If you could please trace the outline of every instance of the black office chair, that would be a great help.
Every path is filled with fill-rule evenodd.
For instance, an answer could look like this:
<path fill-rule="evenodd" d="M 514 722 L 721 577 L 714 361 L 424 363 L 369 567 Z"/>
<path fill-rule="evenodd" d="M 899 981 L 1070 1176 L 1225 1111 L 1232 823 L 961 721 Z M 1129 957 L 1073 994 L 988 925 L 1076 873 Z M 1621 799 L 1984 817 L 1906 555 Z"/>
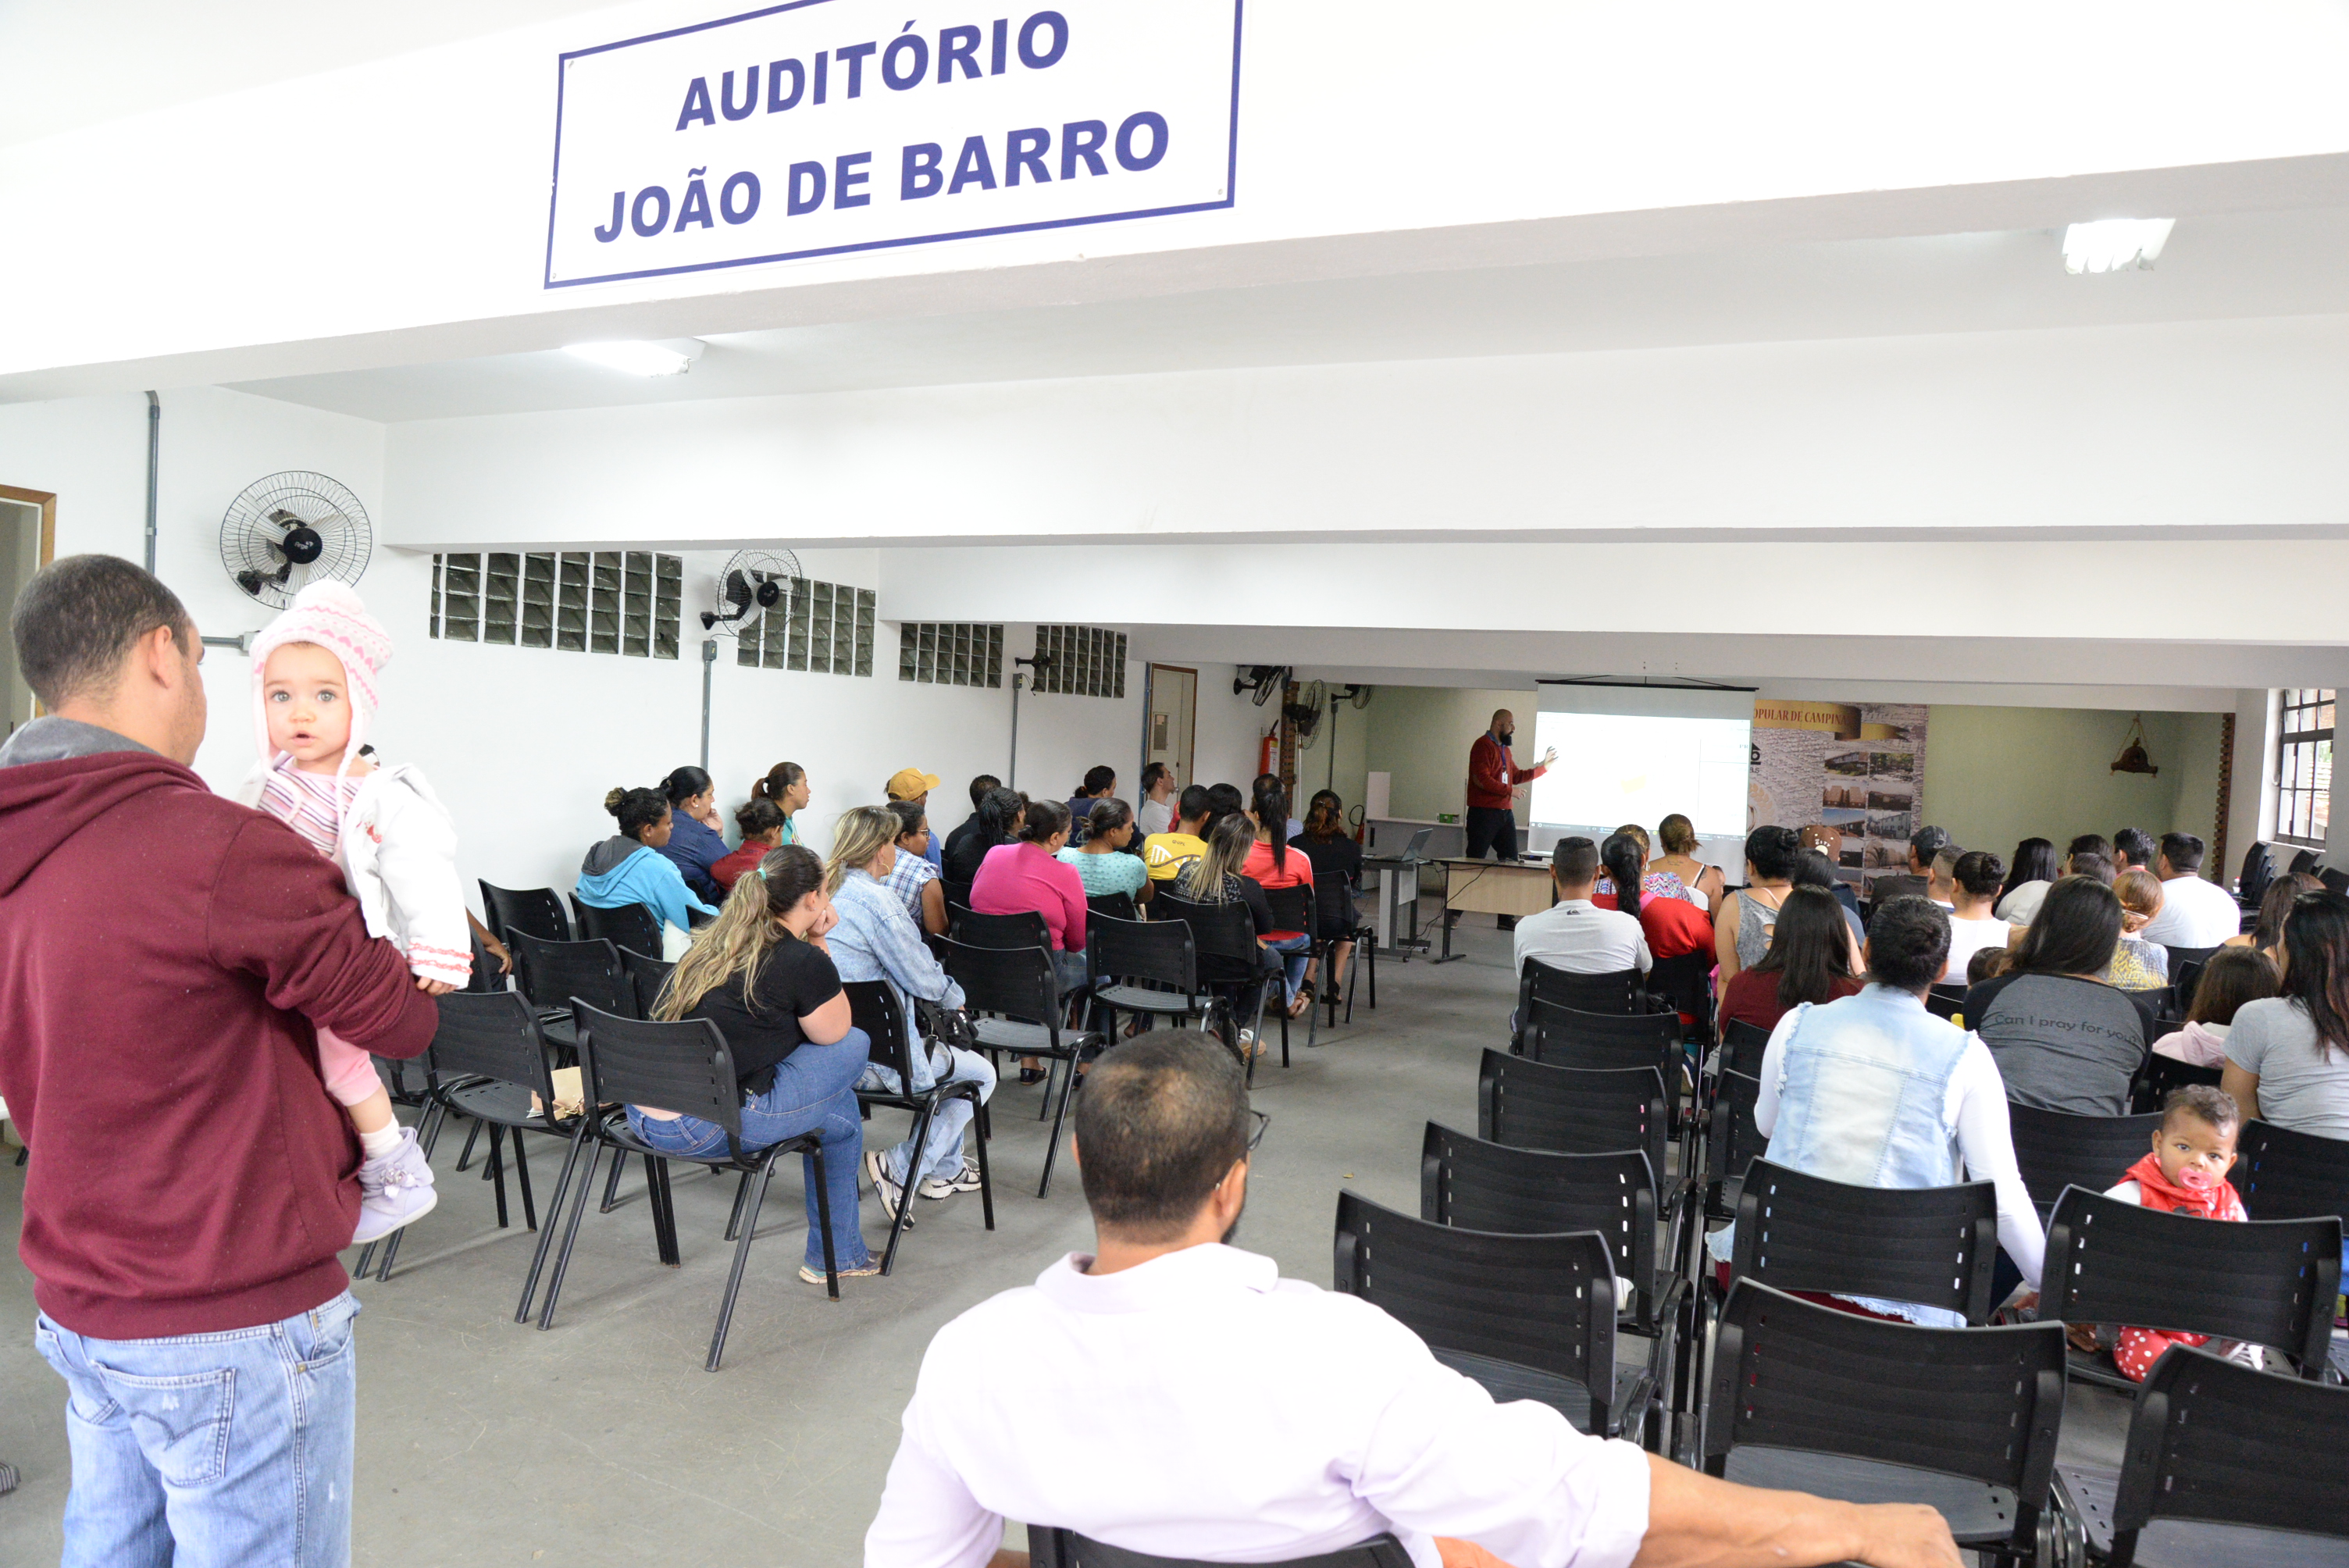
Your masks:
<path fill-rule="evenodd" d="M 2058 1507 L 2083 1527 L 2085 1546 L 2108 1568 L 2135 1568 L 2135 1564 L 2193 1564 L 2197 1568 L 2284 1568 L 2349 1562 L 2349 1511 L 2342 1484 L 2343 1455 L 2349 1450 L 2349 1390 L 2271 1377 L 2198 1348 L 2175 1346 L 2156 1363 L 2137 1394 L 2119 1471 L 2058 1465 Z"/>
<path fill-rule="evenodd" d="M 1998 1250 L 1995 1189 L 1989 1181 L 1920 1189 L 1873 1187 L 1834 1181 L 1758 1159 L 1751 1162 L 1741 1187 L 1730 1268 L 1732 1281 L 1748 1278 L 1775 1288 L 1902 1302 L 1954 1313 L 1972 1326 L 1986 1325 L 1992 1308 L 1992 1278 Z"/>
<path fill-rule="evenodd" d="M 572 928 L 561 897 L 551 888 L 511 890 L 497 887 L 483 881 L 479 882 L 484 906 L 484 924 L 511 949 L 515 933 L 525 933 L 550 942 L 573 941 Z"/>
<path fill-rule="evenodd" d="M 609 909 L 583 904 L 574 892 L 571 898 L 578 931 L 584 940 L 609 939 L 616 946 L 657 956 L 664 951 L 662 921 L 649 907 L 637 903 Z"/>
<path fill-rule="evenodd" d="M 2054 1467 L 2064 1398 L 2064 1328 L 2054 1322 L 1995 1327 L 1930 1328 L 1845 1314 L 1742 1278 L 1733 1286 L 1720 1312 L 1699 1446 L 1704 1469 L 1733 1481 L 1865 1503 L 1901 1502 L 1936 1507 L 1961 1545 L 2025 1562 L 2036 1553 Z"/>
<path fill-rule="evenodd" d="M 2180 963 L 2171 975 L 2171 985 L 2180 1007 L 2190 1012 L 2201 974 L 2207 967 L 2207 963 L 2187 960 Z"/>
<path fill-rule="evenodd" d="M 1140 918 L 1133 895 L 1123 892 L 1087 895 L 1089 942 L 1092 919 L 1103 915 L 1127 921 L 1134 921 Z"/>
<path fill-rule="evenodd" d="M 1554 1004 L 1585 1013 L 1626 1015 L 1647 1011 L 1643 975 L 1636 968 L 1600 975 L 1575 975 L 1529 955 L 1520 968 L 1516 1017 L 1521 1021 L 1527 1016 L 1532 1000 L 1537 995 Z"/>
<path fill-rule="evenodd" d="M 633 1150 L 645 1158 L 658 1260 L 668 1266 L 681 1264 L 667 1167 L 671 1160 L 749 1173 L 753 1181 L 739 1196 L 725 1238 L 737 1243 L 705 1364 L 706 1371 L 718 1370 L 773 1164 L 785 1152 L 802 1152 L 812 1164 L 829 1295 L 839 1297 L 833 1217 L 823 1182 L 824 1158 L 819 1131 L 813 1130 L 763 1147 L 745 1147 L 740 1140 L 741 1096 L 730 1051 L 717 1026 L 706 1019 L 667 1022 L 635 1020 L 574 1001 L 574 1020 L 586 1106 L 549 1209 L 551 1221 L 568 1196 L 570 1206 L 538 1321 L 540 1330 L 550 1328 L 602 1150 Z M 657 1150 L 635 1136 L 622 1111 L 600 1109 L 632 1104 L 653 1106 L 715 1123 L 728 1133 L 724 1150 L 696 1157 Z M 526 1321 L 553 1229 L 543 1229 L 515 1320 Z M 856 1224 L 854 1212 L 842 1222 Z"/>
<path fill-rule="evenodd" d="M 1491 1142 L 1570 1153 L 1606 1153 L 1635 1149 L 1647 1156 L 1651 1171 L 1664 1172 L 1669 1103 L 1660 1072 L 1651 1068 L 1592 1070 L 1556 1067 L 1486 1048 L 1482 1057 L 1478 1082 L 1478 1136 Z M 1664 1199 L 1669 1209 L 1682 1189 L 1676 1183 Z"/>
<path fill-rule="evenodd" d="M 981 1049 L 1048 1058 L 1044 1104 L 1054 1107 L 1053 1130 L 1048 1144 L 1038 1196 L 1046 1197 L 1071 1100 L 1079 1086 L 1081 1064 L 1105 1048 L 1105 1037 L 1097 1032 L 1064 1028 L 1065 1002 L 1055 978 L 1050 953 L 1043 947 L 992 948 L 944 938 L 946 972 L 964 989 L 967 1006 L 976 1016 L 973 1022 L 977 1043 Z M 1052 1097 L 1052 1072 L 1061 1072 L 1061 1091 L 1056 1103 Z"/>
<path fill-rule="evenodd" d="M 1661 997 L 1667 1011 L 1689 1017 L 1688 1038 L 1703 1043 L 1714 1037 L 1714 1000 L 1712 978 L 1717 962 L 1710 947 L 1654 960 L 1643 985 L 1650 1001 Z"/>
<path fill-rule="evenodd" d="M 619 955 L 635 997 L 636 1010 L 631 1016 L 645 1019 L 653 1019 L 655 1006 L 676 965 L 656 956 L 621 946 Z"/>
<path fill-rule="evenodd" d="M 2332 1215 L 2349 1226 L 2349 1141 L 2287 1130 L 2261 1120 L 2252 1120 L 2242 1126 L 2238 1143 L 2239 1161 L 2230 1176 L 2249 1214 L 2254 1220 L 2302 1219 Z"/>
<path fill-rule="evenodd" d="M 1096 913 L 1088 921 L 1088 948 L 1093 979 L 1091 998 L 1107 1039 L 1117 1039 L 1117 1015 L 1123 1011 L 1142 1017 L 1172 1019 L 1184 1024 L 1209 1017 L 1216 1000 L 1200 985 L 1194 941 L 1189 924 L 1180 921 L 1144 922 Z"/>
<path fill-rule="evenodd" d="M 854 1091 L 861 1106 L 904 1109 L 914 1113 L 910 1138 L 917 1153 L 923 1150 L 937 1109 L 947 1099 L 969 1099 L 973 1112 L 965 1140 L 975 1149 L 986 1230 L 996 1229 L 985 1130 L 979 1116 L 981 1085 L 973 1079 L 936 1082 L 927 1090 L 915 1092 L 914 1050 L 921 1048 L 907 1022 L 895 989 L 885 981 L 844 982 L 855 1026 L 864 1030 L 871 1042 L 869 1062 L 897 1074 L 898 1090 L 858 1088 Z M 908 1171 L 899 1213 L 893 1216 L 881 1274 L 890 1275 L 900 1238 L 910 1221 L 916 1173 Z"/>
<path fill-rule="evenodd" d="M 1521 1024 L 1521 1055 L 1553 1065 L 1581 1068 L 1655 1068 L 1667 1087 L 1671 1113 L 1669 1133 L 1677 1137 L 1682 1121 L 1681 1090 L 1691 1081 L 1679 1016 L 1673 1012 L 1631 1015 L 1587 1014 L 1554 1003 L 1536 994 Z"/>
<path fill-rule="evenodd" d="M 1197 1560 L 1169 1558 L 1108 1545 L 1090 1539 L 1071 1530 L 1031 1524 L 1027 1527 L 1027 1538 L 1033 1568 L 1220 1568 Z M 1412 1568 L 1413 1558 L 1392 1534 L 1383 1533 L 1335 1552 L 1268 1564 L 1264 1568 Z"/>
<path fill-rule="evenodd" d="M 1617 1284 L 1606 1242 L 1595 1233 L 1512 1234 L 1464 1230 L 1419 1220 L 1340 1191 L 1334 1251 L 1334 1289 L 1370 1301 L 1417 1333 L 1439 1360 L 1483 1385 L 1497 1400 L 1532 1398 L 1557 1409 L 1580 1431 L 1609 1438 L 1641 1433 L 1656 1406 L 1657 1382 L 1646 1367 L 1618 1367 L 1615 1358 Z"/>
<path fill-rule="evenodd" d="M 543 941 L 526 932 L 515 932 L 509 939 L 518 988 L 550 1026 L 549 1035 L 560 1043 L 569 1044 L 571 1004 L 575 997 L 598 1009 L 626 1016 L 636 1013 L 636 989 L 622 965 L 617 950 L 610 941 L 600 939 L 561 943 Z"/>
<path fill-rule="evenodd" d="M 999 949 L 1035 948 L 1051 949 L 1050 929 L 1040 912 L 1029 911 L 1005 914 L 982 914 L 966 908 L 949 905 L 949 938 L 974 946 Z"/>
<path fill-rule="evenodd" d="M 2218 946 L 2196 947 L 2168 945 L 2165 947 L 2168 958 L 2167 967 L 2169 974 L 2176 975 L 2183 964 L 2203 965 L 2220 950 Z"/>
<path fill-rule="evenodd" d="M 2007 1106 L 2014 1151 L 2023 1180 L 2044 1222 L 2066 1187 L 2078 1186 L 2099 1192 L 2119 1182 L 2131 1166 L 2152 1149 L 2152 1139 L 2162 1119 L 2158 1114 L 2110 1118 L 2079 1116 L 2011 1103 Z"/>
<path fill-rule="evenodd" d="M 1163 887 L 1153 900 L 1154 923 L 1177 920 L 1191 928 L 1200 985 L 1218 996 L 1230 1047 L 1244 1055 L 1248 1081 L 1252 1087 L 1256 1049 L 1241 1040 L 1242 1031 L 1260 1041 L 1268 994 L 1278 977 L 1277 957 L 1257 946 L 1253 923 L 1246 905 L 1237 902 L 1209 904 L 1185 900 Z M 1282 1067 L 1289 1067 L 1286 1016 L 1283 1008 Z"/>
<path fill-rule="evenodd" d="M 1732 1020 L 1723 1026 L 1722 1068 L 1756 1078 L 1760 1076 L 1772 1031 L 1744 1020 Z"/>
<path fill-rule="evenodd" d="M 1376 928 L 1361 922 L 1346 882 L 1335 876 L 1315 882 L 1316 974 L 1326 980 L 1334 974 L 1337 947 L 1350 943 L 1352 950 L 1344 982 L 1346 1022 L 1350 1024 L 1356 985 L 1367 968 L 1369 983 L 1369 1006 L 1376 1010 Z M 1315 1046 L 1321 1010 L 1327 1009 L 1329 1027 L 1337 1027 L 1339 995 L 1335 983 L 1323 985 L 1317 993 L 1315 1022 L 1309 1031 L 1308 1047 Z"/>
<path fill-rule="evenodd" d="M 2132 1078 L 2130 1089 L 2130 1109 L 2136 1115 L 2159 1113 L 2173 1089 L 2193 1084 L 2219 1088 L 2222 1079 L 2222 1068 L 2195 1065 L 2157 1052 L 2148 1051 Z"/>
<path fill-rule="evenodd" d="M 2248 911 L 2256 911 L 2262 901 L 2268 885 L 2276 874 L 2271 845 L 2255 841 L 2246 851 L 2240 863 L 2236 895 L 2239 903 Z"/>

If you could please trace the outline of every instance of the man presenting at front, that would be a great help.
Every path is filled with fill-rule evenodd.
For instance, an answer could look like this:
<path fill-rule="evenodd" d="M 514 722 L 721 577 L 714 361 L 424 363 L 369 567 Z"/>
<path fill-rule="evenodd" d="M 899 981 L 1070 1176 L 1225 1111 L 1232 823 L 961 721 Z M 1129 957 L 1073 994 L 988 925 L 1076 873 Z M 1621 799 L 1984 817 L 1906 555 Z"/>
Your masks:
<path fill-rule="evenodd" d="M 926 1353 L 864 1556 L 870 1568 L 1027 1568 L 1027 1554 L 999 1551 L 1004 1519 L 1061 1527 L 1132 1552 L 1215 1562 L 1268 1563 L 1328 1553 L 1392 1530 L 1422 1568 L 1492 1553 L 1516 1568 L 1664 1568 L 1665 1564 L 1785 1568 L 1855 1560 L 1881 1568 L 1957 1568 L 1959 1554 L 1939 1514 L 1916 1505 L 1862 1506 L 1736 1486 L 1671 1464 L 1628 1443 L 1582 1436 L 1547 1405 L 1494 1402 L 1480 1386 L 1437 1362 L 1419 1337 L 1371 1304 L 1280 1278 L 1274 1261 L 1227 1245 L 1242 1212 L 1256 1130 L 1240 1068 L 1226 1052 L 1193 1034 L 1164 1030 L 1109 1051 L 1088 1074 L 1072 1144 L 1098 1236 L 1095 1254 L 1070 1253 L 1027 1287 L 998 1295 L 943 1327 Z M 1001 1356 L 1008 1342 L 1034 1354 Z"/>
<path fill-rule="evenodd" d="M 1555 748 L 1546 751 L 1539 763 L 1528 769 L 1516 765 L 1510 749 L 1515 729 L 1514 717 L 1507 709 L 1495 712 L 1489 730 L 1472 744 L 1466 799 L 1466 857 L 1476 861 L 1485 858 L 1488 848 L 1502 861 L 1515 860 L 1519 852 L 1516 828 L 1512 805 L 1514 790 L 1542 776 L 1556 759 Z"/>

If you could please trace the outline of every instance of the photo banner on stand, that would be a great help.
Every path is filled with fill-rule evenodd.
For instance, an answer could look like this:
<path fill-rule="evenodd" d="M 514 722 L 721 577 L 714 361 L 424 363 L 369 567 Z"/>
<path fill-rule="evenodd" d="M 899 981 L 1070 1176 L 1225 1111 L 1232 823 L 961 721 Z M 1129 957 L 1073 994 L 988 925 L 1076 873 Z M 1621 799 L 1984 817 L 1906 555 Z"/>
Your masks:
<path fill-rule="evenodd" d="M 1771 823 L 1796 828 L 1821 823 L 1842 833 L 1837 876 L 1864 889 L 1881 873 L 1906 872 L 1910 835 L 1919 828 L 1930 709 L 1922 705 L 1853 705 L 1757 699 L 1753 722 L 1749 828 Z"/>

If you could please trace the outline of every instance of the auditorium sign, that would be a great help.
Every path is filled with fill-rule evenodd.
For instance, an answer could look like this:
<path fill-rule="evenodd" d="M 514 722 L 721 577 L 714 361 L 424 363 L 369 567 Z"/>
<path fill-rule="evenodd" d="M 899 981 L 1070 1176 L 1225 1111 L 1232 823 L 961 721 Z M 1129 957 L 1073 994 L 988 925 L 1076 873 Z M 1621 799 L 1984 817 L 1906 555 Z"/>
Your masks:
<path fill-rule="evenodd" d="M 549 288 L 1229 207 L 1235 199 L 1241 0 L 1058 0 L 1054 9 L 915 15 L 869 0 L 800 1 L 562 55 L 545 284 Z"/>

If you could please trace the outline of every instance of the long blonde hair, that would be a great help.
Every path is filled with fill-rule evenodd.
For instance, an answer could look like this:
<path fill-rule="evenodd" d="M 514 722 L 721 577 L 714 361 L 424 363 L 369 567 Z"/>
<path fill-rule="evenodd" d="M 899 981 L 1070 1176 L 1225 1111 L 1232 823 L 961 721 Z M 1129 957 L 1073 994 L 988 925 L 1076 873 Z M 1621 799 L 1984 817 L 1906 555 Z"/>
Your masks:
<path fill-rule="evenodd" d="M 1182 895 L 1201 903 L 1226 903 L 1225 880 L 1238 873 L 1255 842 L 1256 829 L 1244 813 L 1234 813 L 1217 823 L 1208 838 L 1206 850 L 1180 875 L 1178 886 L 1187 886 L 1191 891 Z"/>
<path fill-rule="evenodd" d="M 837 818 L 832 851 L 826 862 L 824 884 L 828 892 L 837 893 L 849 870 L 866 868 L 886 847 L 894 844 L 903 830 L 898 813 L 887 807 L 868 805 L 853 808 Z"/>
<path fill-rule="evenodd" d="M 681 1020 L 709 993 L 730 986 L 739 976 L 746 1007 L 754 1010 L 757 976 L 764 959 L 780 941 L 797 940 L 781 923 L 783 916 L 824 882 L 823 862 L 805 846 L 785 845 L 770 851 L 756 869 L 739 877 L 717 920 L 696 934 L 691 947 L 677 964 L 653 1008 L 656 1018 L 667 1021 Z"/>

